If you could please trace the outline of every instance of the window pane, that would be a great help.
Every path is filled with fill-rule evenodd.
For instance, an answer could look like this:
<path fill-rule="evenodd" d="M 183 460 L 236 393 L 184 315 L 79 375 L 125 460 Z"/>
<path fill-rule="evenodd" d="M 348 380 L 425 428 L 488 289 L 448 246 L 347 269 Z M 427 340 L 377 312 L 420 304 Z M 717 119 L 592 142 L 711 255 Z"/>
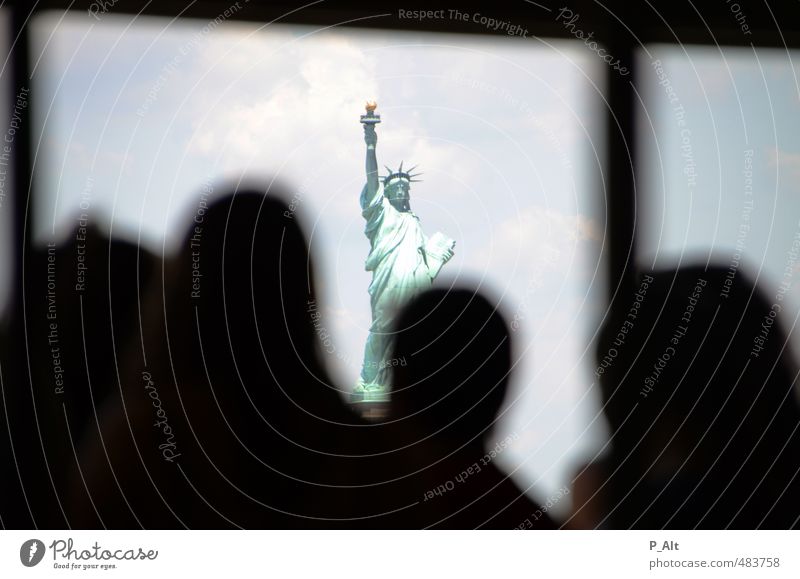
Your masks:
<path fill-rule="evenodd" d="M 711 260 L 726 267 L 731 277 L 741 271 L 756 280 L 771 302 L 780 292 L 786 329 L 794 325 L 800 302 L 798 247 L 800 240 L 800 92 L 794 65 L 799 53 L 773 49 L 728 48 L 654 45 L 640 52 L 644 106 L 639 121 L 643 147 L 644 172 L 638 173 L 643 211 L 638 231 L 644 266 Z M 800 354 L 800 343 L 794 336 L 791 346 Z M 788 283 L 785 299 L 780 287 Z"/>
<path fill-rule="evenodd" d="M 440 34 L 373 32 L 280 25 L 260 26 L 224 22 L 216 26 L 193 20 L 126 19 L 105 14 L 101 22 L 52 12 L 36 20 L 42 142 L 46 170 L 36 196 L 36 235 L 40 243 L 66 234 L 87 211 L 104 231 L 138 240 L 157 252 L 174 252 L 205 191 L 243 178 L 276 176 L 293 187 L 298 215 L 304 219 L 317 265 L 322 319 L 333 337 L 327 363 L 345 395 L 359 375 L 371 315 L 364 262 L 369 249 L 358 199 L 364 180 L 364 140 L 359 120 L 367 97 L 379 101 L 378 162 L 394 169 L 402 162 L 425 173 L 411 191 L 413 208 L 428 232 L 443 231 L 457 241 L 455 256 L 444 271 L 445 280 L 480 284 L 490 289 L 513 320 L 516 355 L 510 406 L 494 435 L 497 441 L 512 435 L 513 445 L 498 458 L 525 489 L 537 481 L 537 500 L 544 501 L 568 481 L 575 464 L 602 444 L 604 432 L 592 380 L 595 356 L 586 347 L 605 308 L 602 254 L 605 223 L 598 152 L 595 147 L 603 117 L 597 84 L 604 72 L 580 42 L 546 42 L 531 38 L 482 38 Z"/>

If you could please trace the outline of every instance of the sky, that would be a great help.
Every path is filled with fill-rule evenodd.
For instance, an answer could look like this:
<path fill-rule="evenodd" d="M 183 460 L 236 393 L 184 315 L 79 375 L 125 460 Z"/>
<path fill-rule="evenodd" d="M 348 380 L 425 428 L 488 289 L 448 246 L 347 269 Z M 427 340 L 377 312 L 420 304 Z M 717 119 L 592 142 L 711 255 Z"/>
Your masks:
<path fill-rule="evenodd" d="M 642 202 L 639 236 L 643 265 L 670 265 L 690 261 L 712 262 L 731 268 L 741 250 L 742 258 L 738 270 L 757 282 L 772 302 L 783 279 L 791 283 L 782 319 L 787 329 L 794 327 L 800 307 L 800 267 L 789 254 L 794 237 L 800 234 L 800 91 L 794 66 L 799 54 L 778 49 L 729 48 L 655 45 L 640 51 L 639 60 L 644 75 L 642 95 L 645 106 L 639 111 L 645 173 L 638 175 Z M 800 355 L 800 341 L 795 336 L 790 345 Z M 659 78 L 655 62 L 661 61 L 663 72 Z M 674 89 L 670 103 L 666 82 Z M 782 277 L 788 265 L 788 278 Z"/>
<path fill-rule="evenodd" d="M 379 166 L 418 165 L 423 181 L 412 186 L 412 206 L 428 235 L 440 231 L 456 240 L 455 258 L 445 266 L 440 283 L 476 283 L 498 302 L 512 321 L 516 354 L 509 403 L 493 435 L 497 441 L 511 435 L 514 441 L 496 460 L 541 503 L 569 482 L 576 466 L 594 456 L 607 437 L 593 378 L 594 354 L 588 344 L 605 312 L 605 191 L 603 187 L 603 63 L 578 41 L 393 32 L 366 32 L 340 27 L 325 29 L 280 25 L 258 26 L 227 22 L 204 33 L 204 21 L 102 16 L 100 23 L 79 12 L 42 14 L 34 24 L 35 85 L 39 94 L 35 153 L 40 177 L 35 197 L 35 237 L 40 242 L 62 237 L 76 225 L 81 201 L 88 201 L 94 219 L 106 232 L 138 241 L 158 253 L 174 253 L 205 187 L 218 192 L 239 179 L 278 180 L 290 189 L 315 256 L 322 322 L 333 336 L 334 351 L 325 361 L 344 392 L 358 377 L 370 316 L 365 259 L 369 248 L 357 199 L 364 182 L 364 141 L 358 119 L 366 99 L 376 99 L 381 117 L 377 150 Z M 752 164 L 754 205 L 743 267 L 768 286 L 778 284 L 792 239 L 800 227 L 800 99 L 788 55 L 780 51 L 651 46 L 639 54 L 643 171 L 636 177 L 641 200 L 637 229 L 643 266 L 699 258 L 731 261 L 742 217 L 745 161 Z M 678 100 L 671 103 L 652 63 L 658 59 Z M 683 157 L 681 148 L 687 127 L 691 155 Z M 685 126 L 678 126 L 675 106 L 683 105 Z M 800 290 L 793 286 L 792 303 L 800 306 Z M 696 174 L 689 184 L 688 163 Z"/>

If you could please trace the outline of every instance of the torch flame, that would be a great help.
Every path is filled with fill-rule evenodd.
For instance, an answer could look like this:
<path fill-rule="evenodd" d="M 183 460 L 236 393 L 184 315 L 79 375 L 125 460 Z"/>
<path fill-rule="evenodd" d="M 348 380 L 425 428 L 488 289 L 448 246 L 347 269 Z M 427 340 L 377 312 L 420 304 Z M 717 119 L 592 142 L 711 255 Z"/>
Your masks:
<path fill-rule="evenodd" d="M 377 107 L 377 102 L 373 100 L 368 100 L 366 101 L 366 105 L 365 107 L 366 111 L 370 112 L 374 111 Z"/>

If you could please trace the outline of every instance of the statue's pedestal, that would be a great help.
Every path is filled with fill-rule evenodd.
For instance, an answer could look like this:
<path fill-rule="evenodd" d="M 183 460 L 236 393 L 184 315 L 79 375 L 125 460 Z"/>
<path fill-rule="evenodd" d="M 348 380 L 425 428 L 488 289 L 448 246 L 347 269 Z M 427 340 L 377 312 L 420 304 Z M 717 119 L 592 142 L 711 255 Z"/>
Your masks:
<path fill-rule="evenodd" d="M 388 415 L 390 394 L 387 389 L 365 389 L 362 387 L 358 387 L 350 394 L 350 400 L 353 410 L 363 418 L 372 421 L 379 421 L 385 419 Z"/>
<path fill-rule="evenodd" d="M 387 399 L 386 401 L 369 401 L 351 402 L 351 406 L 354 412 L 366 420 L 373 422 L 379 422 L 386 419 L 389 413 L 389 403 Z"/>

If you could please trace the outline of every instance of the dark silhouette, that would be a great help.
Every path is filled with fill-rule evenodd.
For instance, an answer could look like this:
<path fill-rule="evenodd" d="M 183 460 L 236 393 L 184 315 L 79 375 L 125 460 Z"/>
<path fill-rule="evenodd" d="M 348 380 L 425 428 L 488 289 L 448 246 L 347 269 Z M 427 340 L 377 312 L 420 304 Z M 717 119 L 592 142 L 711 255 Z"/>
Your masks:
<path fill-rule="evenodd" d="M 368 424 L 350 411 L 324 371 L 317 328 L 325 323 L 315 297 L 311 259 L 295 215 L 273 192 L 236 191 L 225 195 L 195 213 L 177 255 L 165 262 L 142 302 L 142 332 L 132 332 L 126 349 L 117 345 L 118 367 L 99 387 L 106 395 L 96 423 L 84 433 L 76 462 L 68 452 L 65 461 L 81 468 L 64 467 L 70 482 L 64 506 L 70 526 L 89 528 L 421 528 L 516 528 L 531 520 L 533 528 L 553 528 L 553 522 L 495 465 L 496 448 L 484 448 L 505 395 L 511 363 L 510 336 L 505 321 L 484 297 L 468 290 L 433 291 L 412 302 L 399 318 L 396 359 L 403 359 L 388 421 Z"/>
<path fill-rule="evenodd" d="M 407 490 L 415 493 L 419 504 L 403 513 L 412 527 L 465 528 L 515 528 L 534 518 L 533 528 L 554 528 L 553 522 L 495 465 L 496 448 L 487 448 L 490 433 L 505 397 L 511 365 L 511 340 L 507 325 L 500 313 L 481 294 L 465 289 L 448 290 L 436 289 L 424 293 L 407 305 L 398 318 L 395 357 L 404 364 L 397 367 L 395 387 L 392 396 L 392 419 L 405 424 L 407 440 L 397 446 L 407 446 L 402 463 L 409 472 L 418 473 L 409 479 Z"/>
<path fill-rule="evenodd" d="M 642 274 L 625 308 L 606 324 L 598 344 L 598 369 L 605 412 L 612 430 L 612 451 L 579 473 L 574 497 L 578 526 L 621 528 L 741 528 L 796 528 L 800 514 L 800 431 L 800 419 L 795 388 L 798 367 L 790 355 L 787 337 L 778 319 L 783 296 L 770 303 L 739 270 L 731 277 L 728 268 L 699 266 Z"/>
<path fill-rule="evenodd" d="M 4 367 L 15 371 L 5 375 L 5 389 L 16 402 L 8 413 L 14 448 L 7 484 L 13 485 L 14 478 L 24 489 L 22 496 L 3 508 L 10 526 L 66 527 L 70 524 L 67 480 L 81 476 L 76 467 L 75 454 L 81 440 L 96 434 L 95 412 L 109 393 L 116 388 L 119 345 L 126 343 L 137 328 L 137 290 L 148 282 L 156 259 L 152 254 L 125 240 L 111 240 L 87 219 L 61 242 L 35 248 L 26 266 L 24 310 L 11 312 L 18 317 L 17 327 L 23 327 L 21 354 L 11 365 L 4 359 Z"/>
<path fill-rule="evenodd" d="M 337 526 L 355 510 L 349 504 L 354 495 L 347 485 L 356 468 L 343 468 L 338 454 L 347 454 L 361 421 L 347 409 L 323 370 L 311 317 L 315 303 L 311 264 L 303 235 L 288 205 L 273 198 L 274 190 L 269 195 L 239 191 L 224 196 L 196 216 L 173 263 L 167 265 L 146 306 L 144 343 L 135 343 L 122 379 L 122 396 L 108 401 L 101 427 L 106 445 L 94 444 L 84 449 L 88 490 L 77 480 L 73 487 L 79 511 L 88 514 L 90 498 L 98 514 L 83 521 L 84 526 L 226 528 L 307 528 Z"/>

